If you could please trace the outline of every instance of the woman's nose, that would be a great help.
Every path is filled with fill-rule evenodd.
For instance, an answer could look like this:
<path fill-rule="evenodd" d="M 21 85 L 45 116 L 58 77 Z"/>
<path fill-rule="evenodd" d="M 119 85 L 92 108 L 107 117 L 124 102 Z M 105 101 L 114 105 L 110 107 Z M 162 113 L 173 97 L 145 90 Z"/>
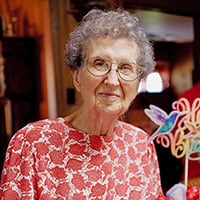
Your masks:
<path fill-rule="evenodd" d="M 119 85 L 119 79 L 118 72 L 114 69 L 112 69 L 107 75 L 105 81 L 106 84 L 108 85 L 115 86 Z"/>

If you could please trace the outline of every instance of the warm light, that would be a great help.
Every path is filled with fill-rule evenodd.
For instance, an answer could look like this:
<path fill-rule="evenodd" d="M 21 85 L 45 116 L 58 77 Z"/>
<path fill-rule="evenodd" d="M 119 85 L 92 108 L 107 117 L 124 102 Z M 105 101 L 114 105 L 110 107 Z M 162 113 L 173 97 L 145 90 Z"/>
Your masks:
<path fill-rule="evenodd" d="M 159 73 L 157 72 L 152 72 L 154 73 L 150 73 L 147 77 L 146 82 L 146 88 L 147 92 L 153 93 L 162 92 L 163 88 L 162 79 Z"/>

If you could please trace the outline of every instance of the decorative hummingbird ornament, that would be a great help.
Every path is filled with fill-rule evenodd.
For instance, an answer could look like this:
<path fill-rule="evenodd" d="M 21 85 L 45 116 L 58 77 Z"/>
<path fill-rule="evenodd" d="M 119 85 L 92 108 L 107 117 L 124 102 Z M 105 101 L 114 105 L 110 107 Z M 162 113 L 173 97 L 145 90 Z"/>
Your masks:
<path fill-rule="evenodd" d="M 169 114 L 168 115 L 165 111 L 154 105 L 149 105 L 150 109 L 145 109 L 144 111 L 147 116 L 156 124 L 159 126 L 153 134 L 151 135 L 150 139 L 151 143 L 157 136 L 164 134 L 168 134 L 174 127 L 175 126 L 178 119 L 181 115 L 185 114 L 185 112 L 179 112 L 174 110 Z"/>

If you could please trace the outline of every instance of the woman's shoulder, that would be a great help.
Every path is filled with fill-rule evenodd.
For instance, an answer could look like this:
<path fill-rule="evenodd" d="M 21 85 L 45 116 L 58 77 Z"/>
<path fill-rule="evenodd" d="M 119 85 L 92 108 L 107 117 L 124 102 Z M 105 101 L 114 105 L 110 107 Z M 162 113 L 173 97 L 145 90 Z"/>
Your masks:
<path fill-rule="evenodd" d="M 63 134 L 64 131 L 65 133 L 65 129 L 68 128 L 68 127 L 63 118 L 56 118 L 52 119 L 42 119 L 38 121 L 28 123 L 27 125 L 20 129 L 13 135 L 12 140 L 15 140 L 20 139 L 25 140 L 31 143 L 34 141 L 44 138 L 53 134 L 54 135 L 59 135 Z"/>
<path fill-rule="evenodd" d="M 124 129 L 128 130 L 132 130 L 142 132 L 145 134 L 147 133 L 142 129 L 143 128 L 138 127 L 133 124 L 127 123 L 129 122 L 122 121 L 118 121 L 118 126 L 119 126 Z"/>
<path fill-rule="evenodd" d="M 43 119 L 36 121 L 28 123 L 28 124 L 19 130 L 19 132 L 34 131 L 42 131 L 47 130 L 45 131 L 52 130 L 50 131 L 60 129 L 65 126 L 66 126 L 65 121 L 63 118 L 52 118 L 54 119 L 46 118 L 48 119 Z"/>
<path fill-rule="evenodd" d="M 120 129 L 130 134 L 135 136 L 136 135 L 139 137 L 143 138 L 147 138 L 145 139 L 149 138 L 149 136 L 143 129 L 132 124 L 128 123 L 124 121 L 119 121 L 118 126 L 119 128 L 120 126 Z"/>
<path fill-rule="evenodd" d="M 132 146 L 135 150 L 136 151 L 141 152 L 142 148 L 145 152 L 149 152 L 148 155 L 151 156 L 156 156 L 154 144 L 150 142 L 149 138 L 150 138 L 149 134 L 139 127 L 135 126 L 132 124 L 121 121 L 119 121 L 118 125 L 119 127 L 117 131 L 116 129 L 118 137 L 122 138 L 123 141 L 126 142 L 127 146 L 131 146 L 132 149 Z M 157 159 L 156 157 L 152 159 Z M 139 148 L 140 150 L 137 149 Z"/>

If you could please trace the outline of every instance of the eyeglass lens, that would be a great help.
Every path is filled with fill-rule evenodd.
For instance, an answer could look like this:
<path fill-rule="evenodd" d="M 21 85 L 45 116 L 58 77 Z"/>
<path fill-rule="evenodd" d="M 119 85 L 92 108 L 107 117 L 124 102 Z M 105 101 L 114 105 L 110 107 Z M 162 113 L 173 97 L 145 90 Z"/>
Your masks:
<path fill-rule="evenodd" d="M 93 58 L 89 58 L 87 61 L 87 69 L 92 75 L 97 76 L 103 76 L 110 72 L 112 69 L 112 64 L 116 64 L 116 63 L 112 63 L 112 62 L 101 57 L 95 57 Z M 131 62 L 123 62 L 116 65 L 119 65 L 118 66 L 117 70 L 116 70 L 121 78 L 126 81 L 132 81 L 138 78 L 137 66 L 135 63 Z"/>

